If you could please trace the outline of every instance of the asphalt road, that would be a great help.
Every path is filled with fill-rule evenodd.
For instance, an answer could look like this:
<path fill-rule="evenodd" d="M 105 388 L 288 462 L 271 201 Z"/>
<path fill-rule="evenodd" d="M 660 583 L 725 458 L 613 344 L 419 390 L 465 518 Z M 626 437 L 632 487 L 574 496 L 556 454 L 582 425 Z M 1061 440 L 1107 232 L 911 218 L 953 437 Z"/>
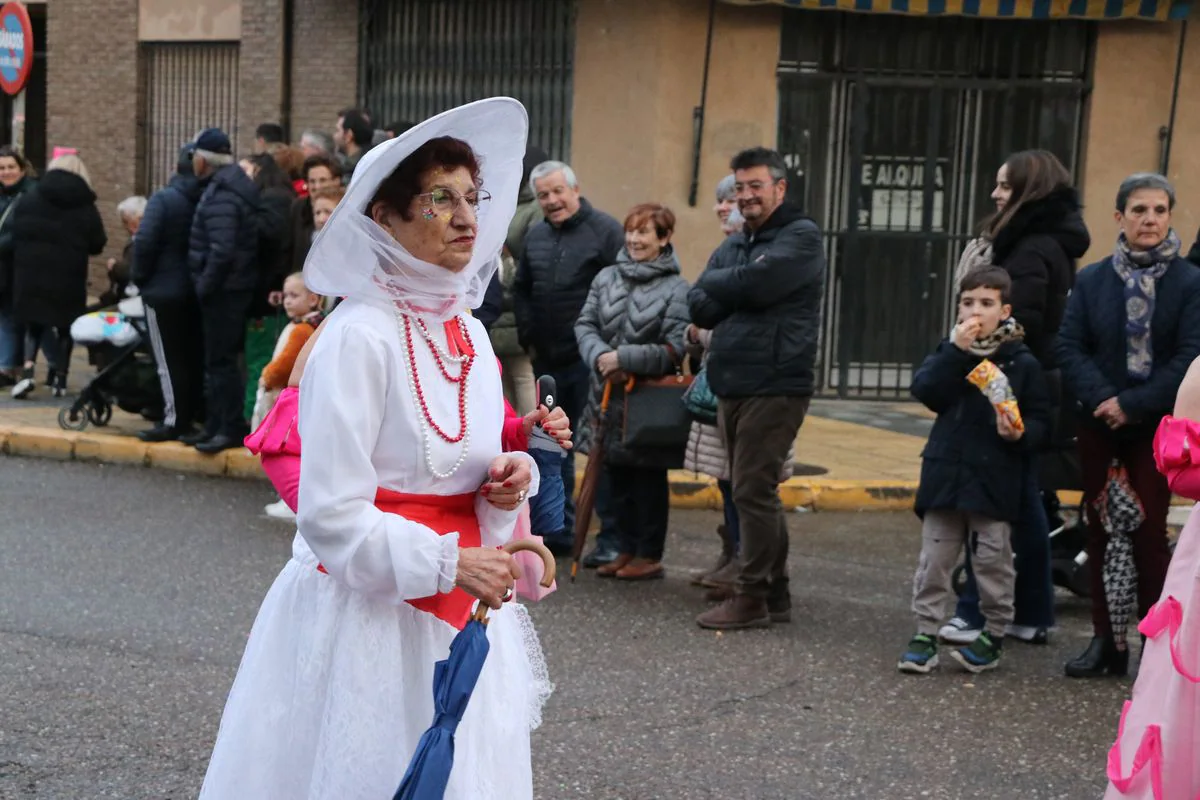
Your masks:
<path fill-rule="evenodd" d="M 1049 647 L 1009 646 L 1002 669 L 977 678 L 949 669 L 928 678 L 898 675 L 894 664 L 913 627 L 906 607 L 919 532 L 910 515 L 795 514 L 792 518 L 794 623 L 764 631 L 718 634 L 700 631 L 691 619 L 706 606 L 685 576 L 712 555 L 716 514 L 682 511 L 673 515 L 666 581 L 623 586 L 586 576 L 533 608 L 557 688 L 533 741 L 538 797 L 637 800 L 743 798 L 800 800 L 834 798 L 1097 798 L 1128 681 L 1071 682 L 1061 677 L 1061 664 L 1087 642 L 1086 602 L 1060 597 L 1061 627 Z M 289 553 L 290 529 L 261 515 L 261 506 L 271 498 L 264 485 L 125 468 L 0 458 L 0 547 L 4 568 L 0 592 L 0 798 L 192 798 L 199 789 L 223 703 L 260 600 Z"/>

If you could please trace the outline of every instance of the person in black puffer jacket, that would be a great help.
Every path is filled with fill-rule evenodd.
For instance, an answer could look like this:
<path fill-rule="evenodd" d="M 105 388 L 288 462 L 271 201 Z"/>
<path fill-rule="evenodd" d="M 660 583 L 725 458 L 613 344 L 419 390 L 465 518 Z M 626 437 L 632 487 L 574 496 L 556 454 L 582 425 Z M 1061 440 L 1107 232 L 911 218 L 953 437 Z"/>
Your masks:
<path fill-rule="evenodd" d="M 1075 263 L 1090 247 L 1090 236 L 1081 216 L 1078 196 L 1068 171 L 1054 155 L 1046 151 L 1021 151 L 1010 156 L 998 171 L 993 196 L 997 209 L 982 225 L 980 238 L 968 244 L 956 272 L 956 291 L 967 273 L 1000 265 L 1011 277 L 1013 318 L 1024 327 L 1026 343 L 1042 364 L 1051 395 L 1055 424 L 1040 451 L 1029 455 L 1028 483 L 1023 489 L 1024 514 L 1014 527 L 1013 544 L 1016 554 L 1016 613 L 1007 635 L 1032 643 L 1044 644 L 1054 623 L 1054 596 L 1047 511 L 1057 508 L 1056 489 L 1077 487 L 1078 469 L 1074 462 L 1074 426 L 1068 402 L 1063 399 L 1061 374 L 1056 365 L 1054 344 L 1075 276 Z M 965 590 L 960 595 L 955 617 L 939 632 L 946 641 L 968 645 L 985 625 L 968 553 Z"/>
<path fill-rule="evenodd" d="M 778 488 L 783 467 L 807 411 L 813 390 L 825 272 L 824 241 L 816 224 L 785 201 L 787 168 L 780 153 L 760 147 L 740 152 L 732 161 L 739 209 L 746 222 L 744 232 L 732 234 L 722 242 L 689 295 L 690 315 L 696 328 L 713 330 L 705 369 L 709 384 L 719 401 L 719 423 L 731 463 L 734 499 L 741 527 L 742 560 L 734 597 L 696 619 L 702 627 L 716 629 L 759 627 L 791 619 L 787 572 L 787 528 Z"/>
<path fill-rule="evenodd" d="M 1121 463 L 1145 513 L 1142 524 L 1129 534 L 1135 562 L 1139 616 L 1144 616 L 1160 597 L 1171 555 L 1166 535 L 1171 492 L 1167 480 L 1157 469 L 1153 444 L 1158 424 L 1173 408 L 1177 392 L 1191 363 L 1200 353 L 1200 269 L 1179 255 L 1181 244 L 1170 224 L 1176 191 L 1162 175 L 1136 174 L 1124 180 L 1117 194 L 1116 214 L 1121 230 L 1113 255 L 1080 271 L 1060 331 L 1056 353 L 1067 385 L 1078 404 L 1078 450 L 1083 473 L 1084 499 L 1089 509 L 1106 488 L 1110 464 Z M 1065 666 L 1068 677 L 1090 677 L 1126 674 L 1130 650 L 1123 637 L 1117 637 L 1109 614 L 1103 570 L 1109 536 L 1096 513 L 1088 513 L 1093 638 L 1088 650 Z"/>
<path fill-rule="evenodd" d="M 530 352 L 535 376 L 548 375 L 555 379 L 560 406 L 573 422 L 579 420 L 588 397 L 590 368 L 582 362 L 573 329 L 595 277 L 602 269 L 615 263 L 625 239 L 621 223 L 593 207 L 580 194 L 576 177 L 569 165 L 551 160 L 535 167 L 529 179 L 545 218 L 527 231 L 513 286 L 513 300 L 520 347 Z M 563 537 L 569 540 L 575 524 L 574 487 L 574 459 L 564 461 L 563 480 L 567 498 Z M 604 507 L 606 492 L 602 485 L 598 492 L 597 508 Z"/>
<path fill-rule="evenodd" d="M 151 196 L 134 240 L 133 281 L 143 299 L 164 400 L 164 420 L 159 426 L 139 433 L 139 438 L 148 442 L 168 441 L 190 434 L 195 423 L 199 421 L 203 402 L 203 340 L 200 313 L 188 263 L 189 241 L 194 213 L 204 187 L 193 173 L 191 144 L 181 148 L 176 173 L 167 186 Z"/>
<path fill-rule="evenodd" d="M 259 191 L 238 164 L 234 163 L 229 138 L 219 129 L 205 129 L 194 142 L 193 165 L 196 176 L 206 185 L 194 215 L 190 238 L 188 262 L 201 311 L 205 338 L 206 424 L 203 432 L 179 439 L 207 454 L 241 446 L 248 426 L 243 412 L 245 387 L 237 359 L 243 347 L 247 314 L 259 285 L 258 258 L 260 231 L 256 218 L 259 205 Z"/>
<path fill-rule="evenodd" d="M 71 154 L 52 160 L 44 177 L 15 207 L 12 216 L 13 297 L 15 314 L 28 328 L 29 338 L 35 345 L 45 342 L 47 360 L 54 371 L 53 393 L 59 397 L 65 393 L 71 346 L 70 325 L 86 311 L 89 256 L 100 255 L 108 241 L 86 168 L 79 156 Z M 36 349 L 26 351 L 22 379 L 13 389 L 14 398 L 26 396 L 34 387 L 33 372 Z"/>

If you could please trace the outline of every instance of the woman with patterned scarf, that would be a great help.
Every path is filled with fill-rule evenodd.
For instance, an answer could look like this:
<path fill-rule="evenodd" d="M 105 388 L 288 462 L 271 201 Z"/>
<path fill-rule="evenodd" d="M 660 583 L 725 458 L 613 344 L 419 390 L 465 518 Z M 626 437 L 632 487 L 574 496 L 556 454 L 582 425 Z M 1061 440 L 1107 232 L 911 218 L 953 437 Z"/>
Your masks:
<path fill-rule="evenodd" d="M 1136 173 L 1121 184 L 1117 197 L 1115 218 L 1120 230 L 1114 255 L 1080 271 L 1060 330 L 1057 352 L 1067 386 L 1079 403 L 1078 449 L 1083 472 L 1084 498 L 1090 509 L 1106 485 L 1109 466 L 1116 460 L 1124 466 L 1146 514 L 1143 524 L 1132 534 L 1139 616 L 1145 615 L 1159 597 L 1171 558 L 1165 529 L 1171 494 L 1166 478 L 1156 470 L 1152 442 L 1160 420 L 1171 412 L 1177 391 L 1193 359 L 1200 353 L 1200 270 L 1180 256 L 1180 240 L 1170 225 L 1176 191 L 1164 176 Z M 1089 513 L 1089 554 L 1094 637 L 1086 651 L 1065 666 L 1068 677 L 1127 674 L 1129 652 L 1114 641 L 1101 570 L 1108 538 L 1096 513 Z"/>

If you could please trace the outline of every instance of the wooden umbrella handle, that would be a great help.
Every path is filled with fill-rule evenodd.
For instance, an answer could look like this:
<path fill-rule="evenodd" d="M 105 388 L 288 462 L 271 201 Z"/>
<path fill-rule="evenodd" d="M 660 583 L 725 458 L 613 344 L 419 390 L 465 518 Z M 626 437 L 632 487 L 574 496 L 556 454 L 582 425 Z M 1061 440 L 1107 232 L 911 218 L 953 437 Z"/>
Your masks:
<path fill-rule="evenodd" d="M 542 559 L 544 566 L 543 576 L 540 585 L 544 588 L 549 588 L 555 581 L 557 570 L 556 558 L 542 542 L 530 538 L 507 542 L 502 549 L 511 554 L 523 551 L 529 551 L 534 553 Z M 473 619 L 486 624 L 489 611 L 488 607 L 480 601 L 473 615 Z"/>

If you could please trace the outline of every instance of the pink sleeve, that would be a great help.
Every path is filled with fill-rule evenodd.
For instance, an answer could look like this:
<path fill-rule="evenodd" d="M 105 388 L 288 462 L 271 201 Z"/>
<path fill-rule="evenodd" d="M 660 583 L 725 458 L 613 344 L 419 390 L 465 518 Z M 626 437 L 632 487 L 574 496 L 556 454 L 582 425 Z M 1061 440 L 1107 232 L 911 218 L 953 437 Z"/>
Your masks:
<path fill-rule="evenodd" d="M 1160 472 L 1167 477 L 1170 488 L 1175 494 L 1194 500 L 1200 500 L 1200 451 L 1200 422 L 1168 416 L 1161 421 L 1154 440 L 1154 453 L 1157 466 Z"/>
<path fill-rule="evenodd" d="M 528 447 L 528 442 L 523 426 L 524 420 L 505 399 L 505 418 L 502 431 L 502 449 L 506 452 L 513 452 L 526 451 Z"/>

